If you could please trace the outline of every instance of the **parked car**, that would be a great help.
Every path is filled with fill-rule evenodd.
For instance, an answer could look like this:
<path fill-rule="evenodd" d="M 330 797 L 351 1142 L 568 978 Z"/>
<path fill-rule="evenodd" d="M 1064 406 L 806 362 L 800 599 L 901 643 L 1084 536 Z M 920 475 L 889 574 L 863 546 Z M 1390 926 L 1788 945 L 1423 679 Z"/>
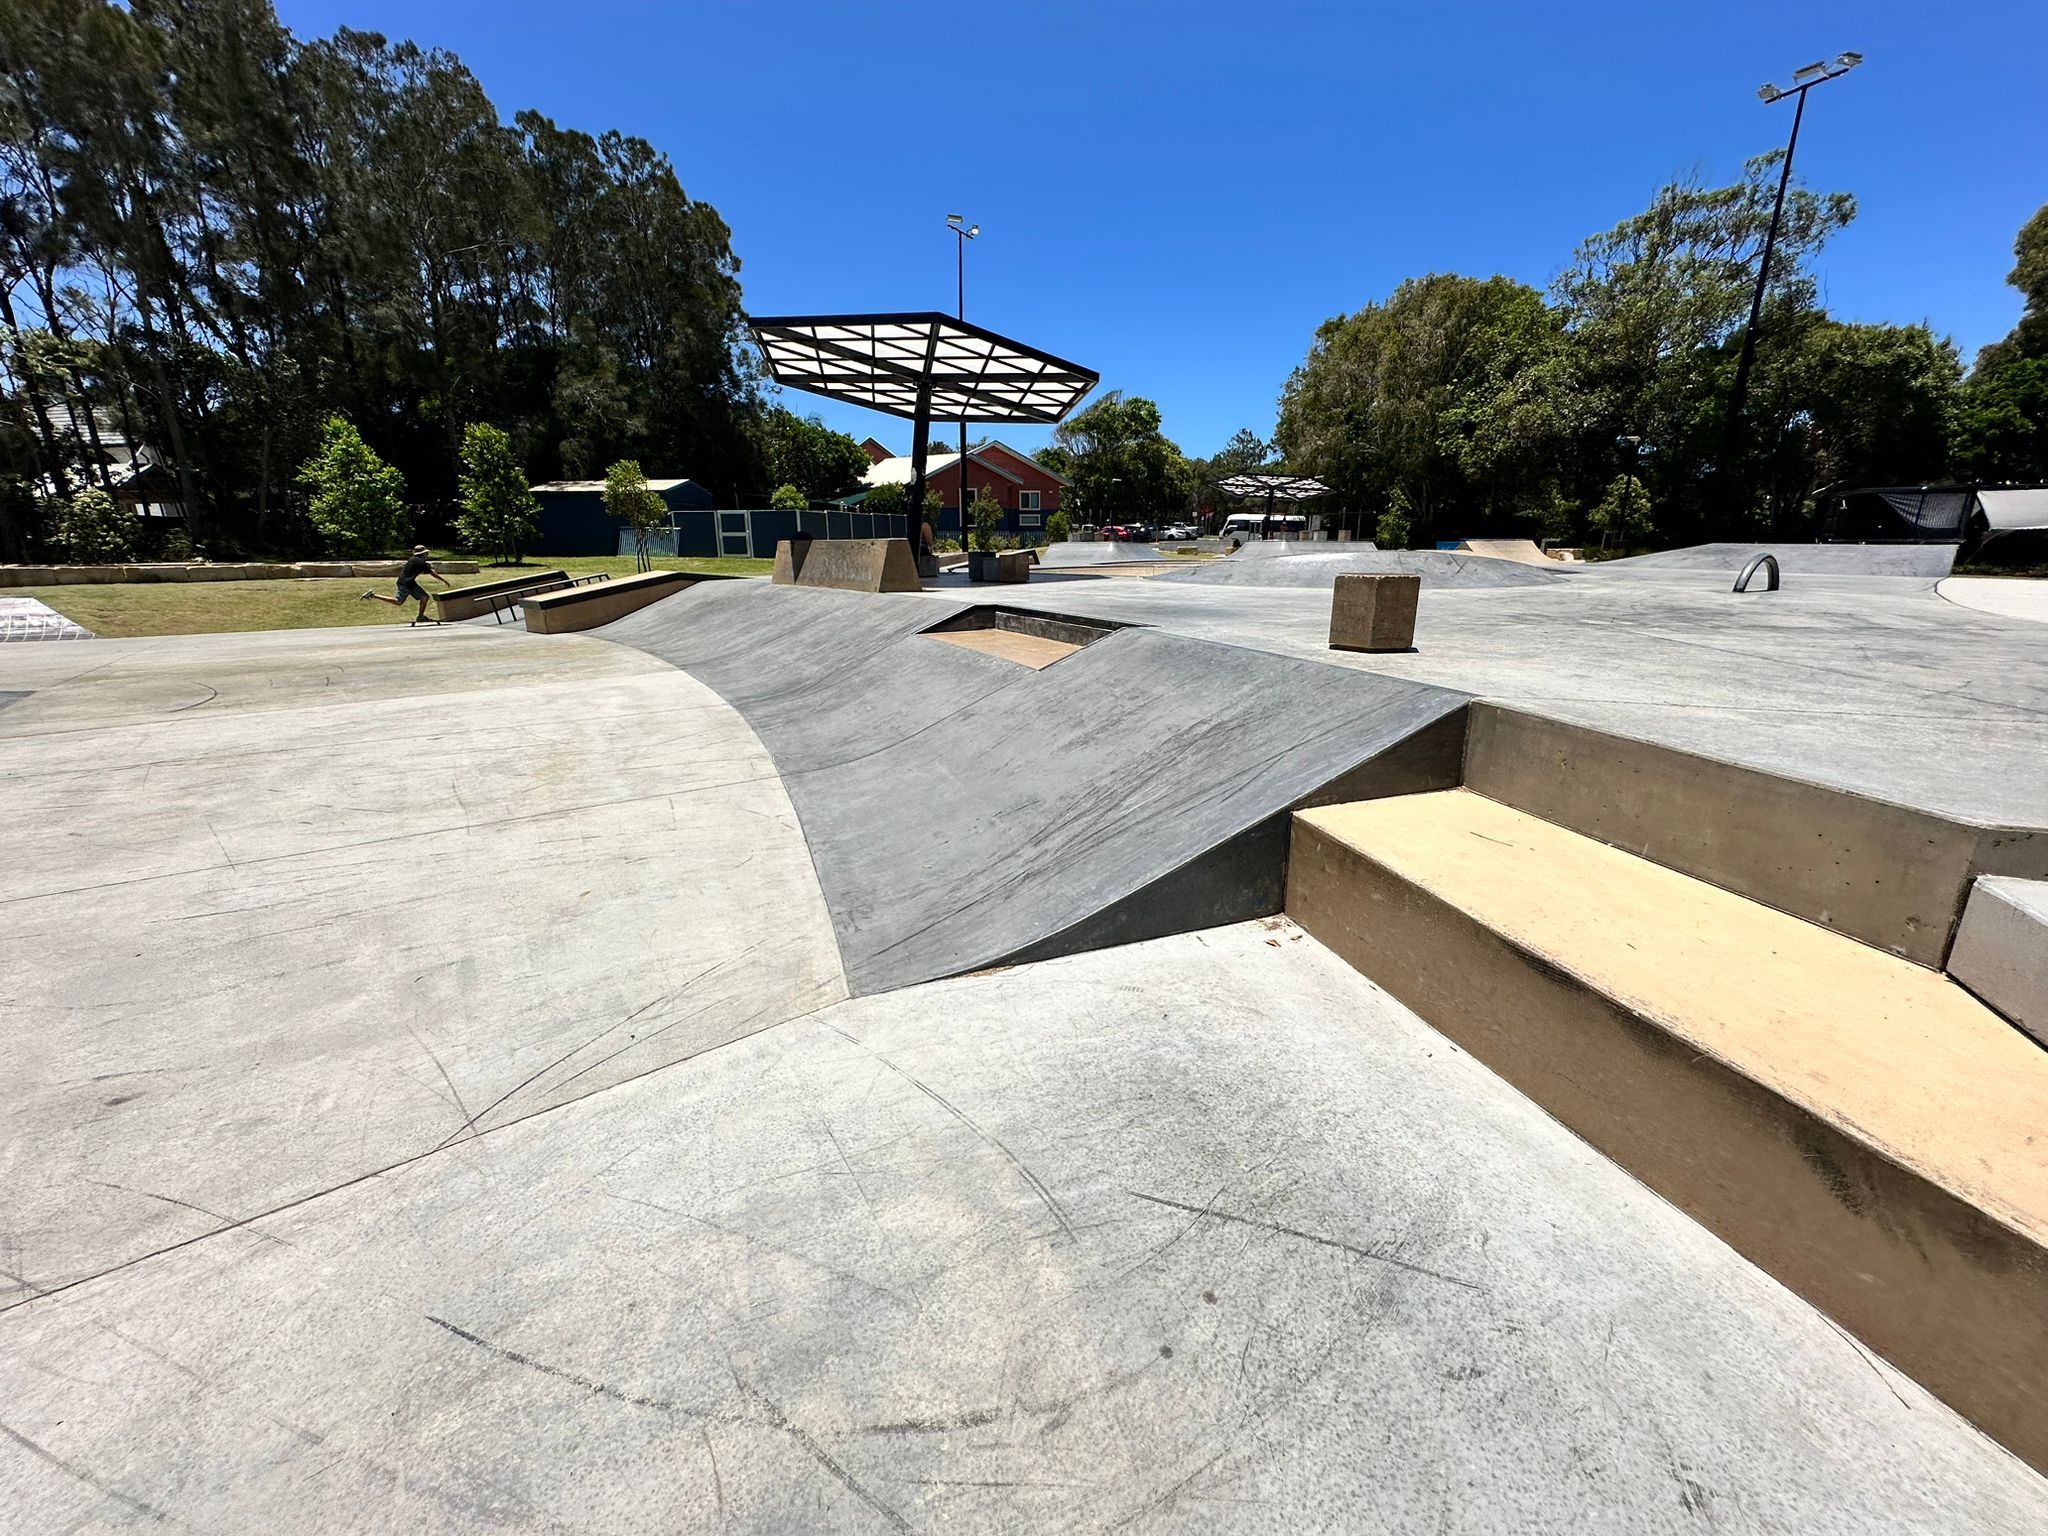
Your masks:
<path fill-rule="evenodd" d="M 1168 525 L 1161 533 L 1161 541 L 1193 541 L 1199 537 L 1199 530 L 1192 524 L 1181 522 Z"/>

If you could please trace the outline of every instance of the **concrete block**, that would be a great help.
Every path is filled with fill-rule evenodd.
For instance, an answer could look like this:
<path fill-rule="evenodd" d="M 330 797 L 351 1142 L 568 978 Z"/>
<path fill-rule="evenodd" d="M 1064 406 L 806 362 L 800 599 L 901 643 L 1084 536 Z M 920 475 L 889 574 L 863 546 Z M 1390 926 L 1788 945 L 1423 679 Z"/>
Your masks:
<path fill-rule="evenodd" d="M 2048 881 L 1985 877 L 1974 882 L 1947 965 L 1950 973 L 1985 1002 L 2042 1043 L 2048 1046 Z"/>
<path fill-rule="evenodd" d="M 704 580 L 743 579 L 686 572 L 655 571 L 529 596 L 521 603 L 528 631 L 549 634 L 581 631 L 605 625 Z"/>
<path fill-rule="evenodd" d="M 797 583 L 810 548 L 814 539 L 780 540 L 777 545 L 771 576 L 772 584 L 793 585 Z"/>
<path fill-rule="evenodd" d="M 310 578 L 346 578 L 356 574 L 353 564 L 346 562 L 297 562 L 291 567 L 294 575 Z"/>
<path fill-rule="evenodd" d="M 1354 574 L 1336 576 L 1333 592 L 1329 640 L 1329 648 L 1361 652 L 1407 651 L 1412 648 L 1420 585 L 1417 575 Z"/>
<path fill-rule="evenodd" d="M 0 567 L 0 587 L 35 586 L 54 584 L 54 567 L 44 566 L 15 565 Z"/>
<path fill-rule="evenodd" d="M 1016 584 L 1028 582 L 1035 559 L 1030 551 L 1010 551 L 998 553 L 985 564 L 985 579 L 991 582 Z"/>
<path fill-rule="evenodd" d="M 785 541 L 779 544 L 773 581 L 781 584 L 865 592 L 917 592 L 922 590 L 910 544 L 901 539 L 841 540 L 810 540 L 807 551 L 802 551 L 802 541 Z M 789 552 L 788 572 L 785 576 L 784 552 Z"/>

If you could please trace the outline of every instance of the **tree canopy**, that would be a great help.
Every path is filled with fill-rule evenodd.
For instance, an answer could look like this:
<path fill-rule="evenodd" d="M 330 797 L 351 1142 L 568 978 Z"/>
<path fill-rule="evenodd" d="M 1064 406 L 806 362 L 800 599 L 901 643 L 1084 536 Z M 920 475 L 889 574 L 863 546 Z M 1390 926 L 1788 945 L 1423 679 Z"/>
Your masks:
<path fill-rule="evenodd" d="M 1082 518 L 1099 523 L 1122 519 L 1159 519 L 1184 511 L 1194 490 L 1194 474 L 1179 448 L 1162 432 L 1160 408 L 1151 400 L 1113 390 L 1098 396 L 1089 406 L 1055 428 L 1053 445 L 1036 456 L 1039 463 L 1069 478 Z"/>
<path fill-rule="evenodd" d="M 633 136 L 565 130 L 534 111 L 506 120 L 453 54 L 346 28 L 313 41 L 292 36 L 264 0 L 13 0 L 0 10 L 0 355 L 6 372 L 0 455 L 0 549 L 20 552 L 38 521 L 31 490 L 39 483 L 66 495 L 103 476 L 96 438 L 105 422 L 162 457 L 194 522 L 236 542 L 284 547 L 306 538 L 290 476 L 336 413 L 352 420 L 427 505 L 455 501 L 464 424 L 487 420 L 505 429 L 521 466 L 538 477 L 585 476 L 627 452 L 728 495 L 761 484 L 758 399 L 744 358 L 737 262 L 717 210 L 687 195 L 668 157 Z"/>

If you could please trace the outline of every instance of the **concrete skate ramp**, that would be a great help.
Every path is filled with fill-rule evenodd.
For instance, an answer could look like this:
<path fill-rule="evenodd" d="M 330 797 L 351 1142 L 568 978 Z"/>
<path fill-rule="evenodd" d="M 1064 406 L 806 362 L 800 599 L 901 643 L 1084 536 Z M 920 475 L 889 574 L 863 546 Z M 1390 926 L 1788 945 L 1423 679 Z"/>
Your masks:
<path fill-rule="evenodd" d="M 1426 589 L 1538 586 L 1572 578 L 1558 561 L 1548 571 L 1484 556 L 1441 551 L 1372 551 L 1332 554 L 1333 545 L 1295 546 L 1319 551 L 1245 560 L 1254 545 L 1225 560 L 1206 562 L 1195 569 L 1165 573 L 1156 580 L 1210 585 L 1219 584 L 1274 588 L 1330 588 L 1339 574 L 1416 574 Z"/>
<path fill-rule="evenodd" d="M 1543 567 L 1555 566 L 1561 563 L 1548 557 L 1532 539 L 1475 539 L 1463 541 L 1458 548 L 1463 552 Z"/>
<path fill-rule="evenodd" d="M 1039 564 L 1048 569 L 1067 567 L 1089 567 L 1109 564 L 1156 563 L 1166 558 L 1155 545 L 1114 541 L 1073 541 L 1048 544 L 1039 551 Z"/>
<path fill-rule="evenodd" d="M 741 712 L 777 762 L 810 845 L 852 990 L 865 994 L 1013 960 L 1074 952 L 1279 910 L 1291 806 L 1458 781 L 1465 695 L 1140 628 L 1120 630 L 1041 671 L 933 640 L 919 632 L 969 606 L 910 596 L 857 596 L 731 583 L 695 588 L 595 634 L 659 655 L 715 689 Z"/>
<path fill-rule="evenodd" d="M 1254 539 L 1246 542 L 1242 547 L 1230 553 L 1229 558 L 1236 560 L 1280 558 L 1289 556 L 1314 554 L 1327 555 L 1341 550 L 1356 553 L 1373 552 L 1377 550 L 1377 545 L 1369 541 L 1347 541 L 1342 544 L 1324 541 L 1287 540 L 1283 539 L 1261 540 Z"/>
<path fill-rule="evenodd" d="M 1776 556 L 1784 575 L 1846 575 L 1941 578 L 1951 574 L 1958 546 L 1950 544 L 1890 545 L 1836 544 L 1767 544 L 1712 543 L 1595 563 L 1595 570 L 1723 570 L 1737 573 L 1754 555 L 1767 553 Z"/>

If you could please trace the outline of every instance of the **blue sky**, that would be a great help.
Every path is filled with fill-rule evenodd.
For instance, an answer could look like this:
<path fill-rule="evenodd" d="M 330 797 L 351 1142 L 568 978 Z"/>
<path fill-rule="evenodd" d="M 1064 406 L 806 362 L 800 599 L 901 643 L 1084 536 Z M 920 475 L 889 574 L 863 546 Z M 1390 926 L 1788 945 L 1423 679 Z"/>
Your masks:
<path fill-rule="evenodd" d="M 1321 320 L 1386 295 L 1403 277 L 1442 269 L 1547 284 L 1581 238 L 1640 209 L 1660 182 L 1692 169 L 1726 180 L 1747 156 L 1783 143 L 1792 105 L 1762 106 L 1754 88 L 1809 61 L 1854 48 L 1869 62 L 1812 95 L 1796 168 L 1813 186 L 1855 192 L 1861 216 L 1821 257 L 1824 299 L 1841 319 L 1930 323 L 1971 355 L 2016 320 L 2020 300 L 2004 283 L 2017 227 L 2048 198 L 2048 4 L 1977 0 L 1956 4 L 1329 4 L 1114 0 L 931 4 L 809 0 L 626 5 L 612 0 L 281 0 L 280 15 L 304 37 L 345 24 L 453 49 L 507 115 L 529 105 L 575 128 L 636 132 L 670 154 L 689 193 L 714 203 L 732 226 L 748 307 L 758 313 L 947 308 L 954 303 L 954 253 L 943 215 L 959 210 L 985 229 L 969 250 L 968 317 L 1100 370 L 1104 384 L 1158 399 L 1168 432 L 1190 453 L 1212 453 L 1239 425 L 1270 432 L 1278 394 Z M 905 449 L 908 423 L 792 394 L 786 403 Z M 1022 448 L 1045 441 L 1044 430 L 1004 430 Z"/>

